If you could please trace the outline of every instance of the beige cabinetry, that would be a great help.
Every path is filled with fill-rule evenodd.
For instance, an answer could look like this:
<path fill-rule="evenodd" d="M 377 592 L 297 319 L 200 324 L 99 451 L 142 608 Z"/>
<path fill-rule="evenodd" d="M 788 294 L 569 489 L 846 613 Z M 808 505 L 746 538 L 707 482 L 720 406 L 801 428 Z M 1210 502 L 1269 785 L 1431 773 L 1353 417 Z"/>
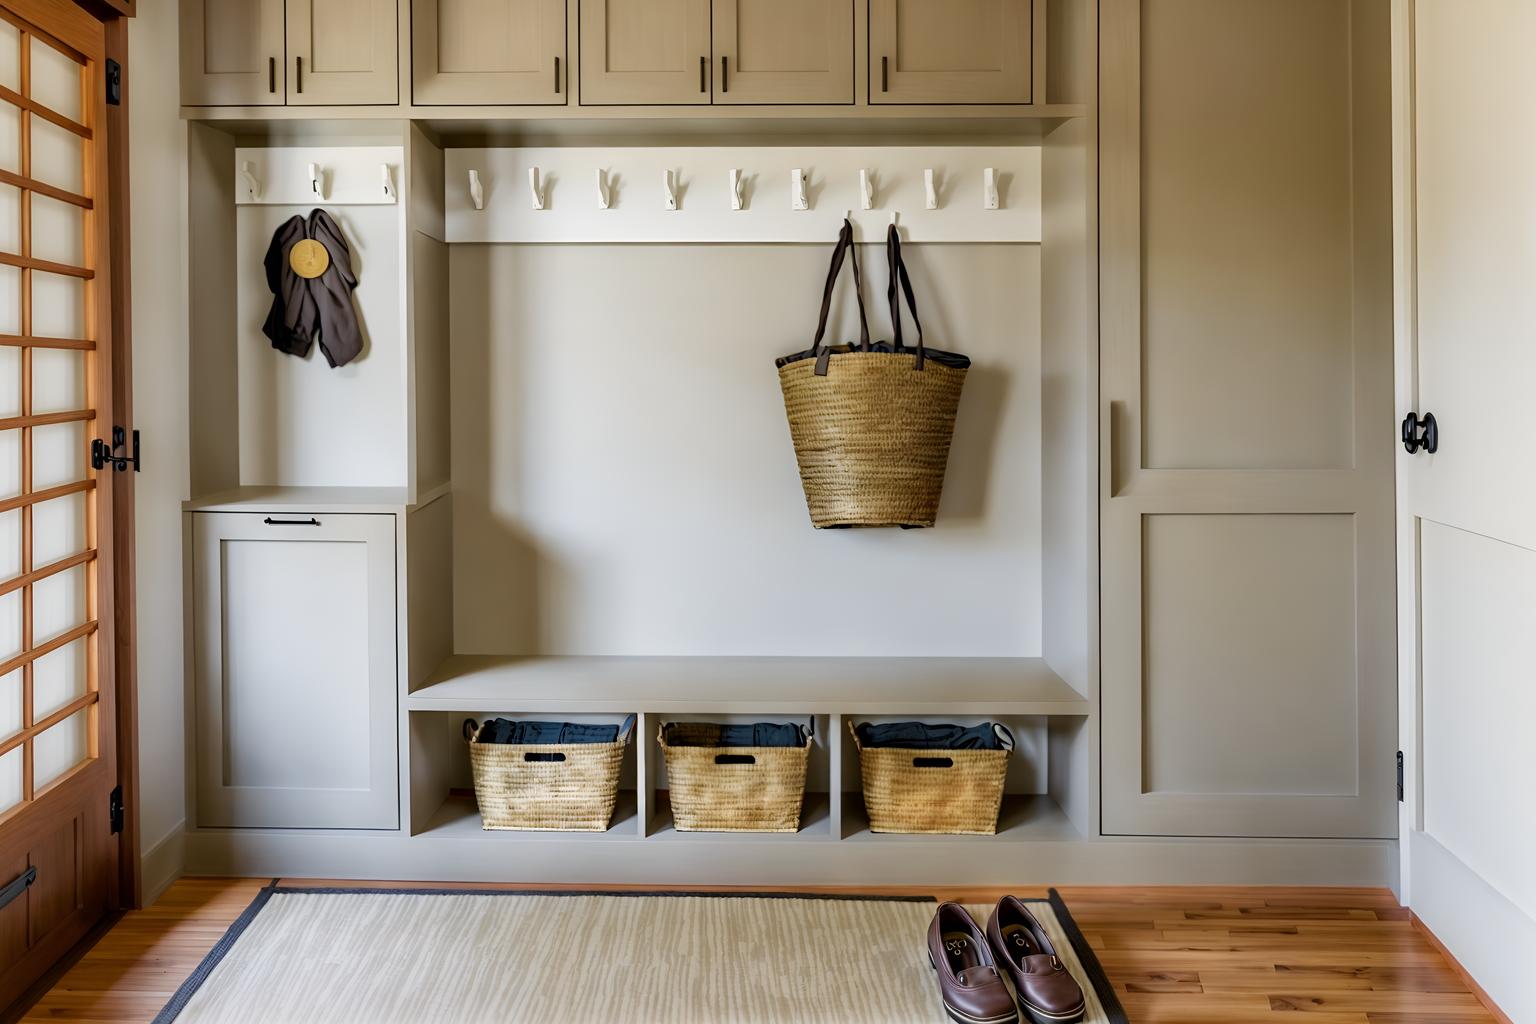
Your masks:
<path fill-rule="evenodd" d="M 1025 104 L 1032 100 L 1032 49 L 1036 6 L 1041 0 L 869 0 L 869 90 L 871 103 L 932 104 Z"/>
<path fill-rule="evenodd" d="M 708 104 L 711 100 L 710 0 L 580 0 L 581 98 L 582 104 Z"/>
<path fill-rule="evenodd" d="M 182 58 L 182 103 L 214 106 L 394 104 L 398 102 L 399 53 L 396 0 L 181 0 Z"/>
<path fill-rule="evenodd" d="M 286 93 L 284 21 L 284 0 L 182 0 L 180 9 L 182 102 L 191 105 L 283 105 Z"/>
<path fill-rule="evenodd" d="M 1102 824 L 1106 834 L 1386 838 L 1396 835 L 1395 746 L 1392 296 L 1390 118 L 1386 5 L 1380 3 L 1198 0 L 1162 3 L 1114 0 L 1102 7 L 1101 380 L 1105 430 L 1102 499 Z"/>
<path fill-rule="evenodd" d="M 426 105 L 477 104 L 564 104 L 568 101 L 567 0 L 413 0 L 411 9 L 413 102 Z"/>
<path fill-rule="evenodd" d="M 713 0 L 712 39 L 717 76 L 713 101 L 718 104 L 852 103 L 853 99 L 853 4 L 841 0 Z"/>

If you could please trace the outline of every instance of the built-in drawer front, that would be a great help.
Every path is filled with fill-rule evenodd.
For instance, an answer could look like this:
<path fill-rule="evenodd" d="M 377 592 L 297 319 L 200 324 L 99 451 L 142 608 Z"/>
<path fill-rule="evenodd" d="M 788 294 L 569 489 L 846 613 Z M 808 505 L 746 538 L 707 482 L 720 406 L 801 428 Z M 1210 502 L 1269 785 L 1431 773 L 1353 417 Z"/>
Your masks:
<path fill-rule="evenodd" d="M 871 103 L 966 104 L 1031 103 L 1033 0 L 869 0 L 869 94 Z"/>
<path fill-rule="evenodd" d="M 566 0 L 412 0 L 413 101 L 424 105 L 567 104 L 569 73 L 566 46 Z"/>
<path fill-rule="evenodd" d="M 392 514 L 193 513 L 197 817 L 198 826 L 317 828 L 394 828 L 398 826 L 396 713 L 395 518 Z"/>

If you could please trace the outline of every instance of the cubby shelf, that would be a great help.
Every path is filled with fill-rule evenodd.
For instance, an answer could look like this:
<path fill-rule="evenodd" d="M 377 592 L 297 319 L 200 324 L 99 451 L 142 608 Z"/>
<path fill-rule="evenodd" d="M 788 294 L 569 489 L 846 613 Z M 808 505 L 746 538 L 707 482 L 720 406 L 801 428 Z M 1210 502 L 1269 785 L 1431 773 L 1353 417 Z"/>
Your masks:
<path fill-rule="evenodd" d="M 656 807 L 648 837 L 652 840 L 684 842 L 719 840 L 729 841 L 747 839 L 761 841 L 827 841 L 833 838 L 829 799 L 826 793 L 810 792 L 805 795 L 799 831 L 792 833 L 766 832 L 679 832 L 674 825 L 669 802 L 665 793 L 657 793 Z"/>
<path fill-rule="evenodd" d="M 467 795 L 449 795 L 418 834 L 417 838 L 454 839 L 480 838 L 492 842 L 525 839 L 538 840 L 542 839 L 637 840 L 641 838 L 637 817 L 637 798 L 633 789 L 620 790 L 610 826 L 605 832 L 582 832 L 487 830 L 483 828 L 475 799 Z"/>
<path fill-rule="evenodd" d="M 635 711 L 714 714 L 1015 715 L 1087 716 L 1091 704 L 1039 658 L 692 657 L 527 657 L 454 655 L 405 699 L 408 710 L 427 711 L 513 710 L 532 713 L 626 712 Z"/>

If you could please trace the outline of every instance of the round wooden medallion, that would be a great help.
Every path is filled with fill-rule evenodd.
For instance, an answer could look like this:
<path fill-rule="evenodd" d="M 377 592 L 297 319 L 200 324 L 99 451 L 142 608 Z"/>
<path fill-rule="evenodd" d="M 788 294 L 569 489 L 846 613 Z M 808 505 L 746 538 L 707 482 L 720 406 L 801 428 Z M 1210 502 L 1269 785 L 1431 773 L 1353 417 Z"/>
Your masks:
<path fill-rule="evenodd" d="M 299 276 L 308 279 L 319 278 L 328 268 L 330 260 L 328 251 L 320 242 L 310 239 L 302 239 L 294 244 L 290 251 L 289 260 L 291 269 Z"/>

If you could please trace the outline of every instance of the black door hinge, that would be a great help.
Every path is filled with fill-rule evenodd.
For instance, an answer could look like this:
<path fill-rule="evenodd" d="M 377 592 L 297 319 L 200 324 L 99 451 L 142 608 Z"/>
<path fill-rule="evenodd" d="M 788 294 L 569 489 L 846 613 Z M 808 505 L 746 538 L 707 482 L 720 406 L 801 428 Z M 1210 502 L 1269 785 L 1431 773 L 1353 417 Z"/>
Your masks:
<path fill-rule="evenodd" d="M 1396 794 L 1398 802 L 1403 802 L 1405 794 L 1404 759 L 1404 755 L 1401 750 L 1396 753 Z"/>
<path fill-rule="evenodd" d="M 120 834 L 124 827 L 124 807 L 122 787 L 119 785 L 112 790 L 109 799 L 109 814 L 111 834 Z"/>
<path fill-rule="evenodd" d="M 91 450 L 91 464 L 94 469 L 100 470 L 109 464 L 118 472 L 125 472 L 131 466 L 136 473 L 141 470 L 139 430 L 134 429 L 131 436 L 131 455 L 117 455 L 116 453 L 126 445 L 127 439 L 124 428 L 115 425 L 112 429 L 112 445 L 100 439 L 93 440 Z"/>
<path fill-rule="evenodd" d="M 122 97 L 122 71 L 120 63 L 115 59 L 107 58 L 105 62 L 105 78 L 106 102 L 110 105 L 120 105 Z"/>

